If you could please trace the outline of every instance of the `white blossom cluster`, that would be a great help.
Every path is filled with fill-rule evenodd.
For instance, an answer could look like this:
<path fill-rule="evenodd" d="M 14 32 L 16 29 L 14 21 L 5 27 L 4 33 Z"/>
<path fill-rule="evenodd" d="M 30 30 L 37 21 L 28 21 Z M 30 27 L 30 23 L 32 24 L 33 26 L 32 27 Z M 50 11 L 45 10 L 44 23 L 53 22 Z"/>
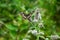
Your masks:
<path fill-rule="evenodd" d="M 44 35 L 44 32 L 40 32 L 42 31 L 38 32 L 37 30 L 29 30 L 28 33 L 31 33 L 35 36 L 40 35 Z"/>
<path fill-rule="evenodd" d="M 51 40 L 56 40 L 60 38 L 59 35 L 51 35 Z"/>
<path fill-rule="evenodd" d="M 40 28 L 44 27 L 43 21 L 41 21 L 38 26 Z"/>
<path fill-rule="evenodd" d="M 42 19 L 40 10 L 38 9 L 40 8 L 37 8 L 34 13 L 35 13 L 33 22 L 37 22 Z"/>
<path fill-rule="evenodd" d="M 44 27 L 42 18 L 41 13 L 39 8 L 38 7 L 35 11 L 35 13 L 33 21 L 34 23 L 36 22 L 40 23 L 38 25 L 39 28 Z"/>

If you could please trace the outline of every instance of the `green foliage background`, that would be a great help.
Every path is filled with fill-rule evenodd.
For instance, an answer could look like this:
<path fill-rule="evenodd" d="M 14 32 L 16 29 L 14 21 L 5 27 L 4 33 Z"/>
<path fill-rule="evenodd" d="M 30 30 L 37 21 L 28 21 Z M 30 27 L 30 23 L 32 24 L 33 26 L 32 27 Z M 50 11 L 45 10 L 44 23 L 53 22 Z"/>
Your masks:
<path fill-rule="evenodd" d="M 27 31 L 31 28 L 34 28 L 39 31 L 39 30 L 45 33 L 44 34 L 43 36 L 42 34 L 42 39 L 40 40 L 44 39 L 45 40 L 50 40 L 50 37 L 48 36 L 52 36 L 50 35 L 55 34 L 60 35 L 60 27 L 59 23 L 60 25 L 59 21 L 58 21 L 60 16 L 57 14 L 60 14 L 56 12 L 56 8 L 57 4 L 56 6 L 57 1 L 55 0 L 0 0 L 0 40 L 22 40 L 27 37 L 28 37 Z M 20 14 L 20 12 L 25 12 L 25 14 L 28 14 L 32 11 L 36 9 L 34 8 L 42 8 L 41 13 L 44 26 L 44 28 L 38 28 L 37 23 L 35 23 L 35 24 L 27 20 L 28 19 L 23 20 L 23 18 Z M 39 35 L 35 36 L 32 36 L 32 34 L 30 34 L 31 38 L 28 39 L 31 40 L 39 40 L 39 36 L 41 39 L 41 35 L 37 36 Z M 35 25 L 32 25 L 33 24 Z M 46 39 L 47 38 L 49 39 Z"/>

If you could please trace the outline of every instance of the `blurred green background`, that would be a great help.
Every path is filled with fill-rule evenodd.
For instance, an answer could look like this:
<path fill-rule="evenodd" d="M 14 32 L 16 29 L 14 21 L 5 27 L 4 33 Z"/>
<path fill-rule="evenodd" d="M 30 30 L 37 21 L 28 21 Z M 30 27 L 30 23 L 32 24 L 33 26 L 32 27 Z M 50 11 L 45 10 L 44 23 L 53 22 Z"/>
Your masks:
<path fill-rule="evenodd" d="M 60 34 L 60 0 L 56 1 L 58 0 L 0 0 L 0 40 L 60 40 L 60 36 L 59 38 Z M 40 19 L 39 20 L 37 19 L 33 19 L 37 17 L 38 15 Z M 38 9 L 39 13 L 37 16 L 37 11 L 36 11 L 38 7 L 39 11 Z M 31 17 L 31 19 L 33 20 L 29 21 Z M 25 19 L 23 18 L 26 17 Z M 22 12 L 22 16 L 21 14 Z"/>

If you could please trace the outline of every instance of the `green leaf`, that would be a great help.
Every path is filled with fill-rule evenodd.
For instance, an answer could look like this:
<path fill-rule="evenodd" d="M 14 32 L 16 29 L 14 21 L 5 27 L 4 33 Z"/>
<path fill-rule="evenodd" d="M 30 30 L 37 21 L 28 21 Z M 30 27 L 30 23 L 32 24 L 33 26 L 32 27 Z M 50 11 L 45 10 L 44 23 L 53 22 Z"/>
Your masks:
<path fill-rule="evenodd" d="M 6 28 L 8 28 L 10 30 L 16 31 L 18 29 L 17 26 L 15 26 L 11 24 L 5 24 Z"/>
<path fill-rule="evenodd" d="M 16 31 L 10 31 L 9 33 L 12 38 L 12 39 L 16 39 L 17 33 Z"/>
<path fill-rule="evenodd" d="M 24 24 L 28 24 L 30 22 L 27 20 L 28 19 L 24 20 Z"/>

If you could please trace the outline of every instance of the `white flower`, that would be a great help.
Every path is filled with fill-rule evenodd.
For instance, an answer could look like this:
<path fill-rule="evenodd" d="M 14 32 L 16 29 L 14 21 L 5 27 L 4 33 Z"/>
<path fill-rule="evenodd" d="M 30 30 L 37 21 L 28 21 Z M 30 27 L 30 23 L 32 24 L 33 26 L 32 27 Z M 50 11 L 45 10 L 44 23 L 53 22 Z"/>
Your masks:
<path fill-rule="evenodd" d="M 38 22 L 38 19 L 34 19 L 33 22 Z"/>
<path fill-rule="evenodd" d="M 44 27 L 43 23 L 39 23 L 38 27 L 39 25 L 39 28 Z"/>
<path fill-rule="evenodd" d="M 26 38 L 25 38 L 22 40 L 30 40 Z"/>
<path fill-rule="evenodd" d="M 40 19 L 41 20 L 42 19 L 41 14 L 40 12 L 38 15 L 39 20 Z"/>
<path fill-rule="evenodd" d="M 36 36 L 38 32 L 36 31 L 38 30 L 32 30 L 31 33 Z"/>
<path fill-rule="evenodd" d="M 58 35 L 51 35 L 51 40 L 58 40 L 56 39 L 60 38 Z"/>

